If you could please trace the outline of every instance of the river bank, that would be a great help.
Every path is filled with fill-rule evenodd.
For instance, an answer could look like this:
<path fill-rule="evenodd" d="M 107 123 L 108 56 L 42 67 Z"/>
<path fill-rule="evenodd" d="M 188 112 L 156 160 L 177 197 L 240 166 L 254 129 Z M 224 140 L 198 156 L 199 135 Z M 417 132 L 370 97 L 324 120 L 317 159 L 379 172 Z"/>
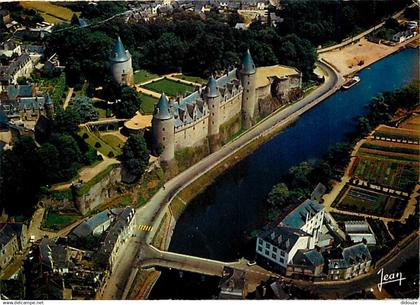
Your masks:
<path fill-rule="evenodd" d="M 374 63 L 396 52 L 403 50 L 407 47 L 411 46 L 412 43 L 419 41 L 419 35 L 416 36 L 406 41 L 393 46 L 370 42 L 366 38 L 362 38 L 358 41 L 339 49 L 337 49 L 320 54 L 319 57 L 330 64 L 335 67 L 340 74 L 345 77 L 351 76 L 370 66 Z"/>
<path fill-rule="evenodd" d="M 404 51 L 396 54 L 380 62 L 370 69 L 363 71 L 362 75 L 366 82 L 347 91 L 342 91 L 336 94 L 318 107 L 306 114 L 291 127 L 286 129 L 282 134 L 265 144 L 253 154 L 235 166 L 234 172 L 230 170 L 221 178 L 217 178 L 215 185 L 211 186 L 190 205 L 180 218 L 173 235 L 170 250 L 176 252 L 218 259 L 233 259 L 243 254 L 243 234 L 244 227 L 251 231 L 253 227 L 258 227 L 258 211 L 264 207 L 261 197 L 265 197 L 268 191 L 277 180 L 280 173 L 273 175 L 273 169 L 279 172 L 286 170 L 293 164 L 322 155 L 328 146 L 340 140 L 344 134 L 353 130 L 355 124 L 353 118 L 361 114 L 372 97 L 385 90 L 392 90 L 401 86 L 416 77 L 415 63 L 419 51 Z M 167 292 L 163 292 L 163 287 L 169 288 L 163 283 L 174 279 L 167 274 L 158 283 L 157 293 L 152 293 L 152 298 L 164 298 L 171 295 Z M 385 71 L 394 76 L 377 82 L 378 75 L 384 75 Z M 185 291 L 184 298 L 189 293 Z"/>

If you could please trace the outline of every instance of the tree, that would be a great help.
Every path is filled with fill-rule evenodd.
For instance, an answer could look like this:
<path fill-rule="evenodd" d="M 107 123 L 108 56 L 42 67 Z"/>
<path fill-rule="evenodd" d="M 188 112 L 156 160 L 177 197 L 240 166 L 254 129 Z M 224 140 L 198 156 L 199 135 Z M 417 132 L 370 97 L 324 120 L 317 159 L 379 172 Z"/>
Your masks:
<path fill-rule="evenodd" d="M 131 135 L 127 140 L 125 144 L 122 149 L 122 153 L 119 157 L 119 159 L 122 163 L 122 165 L 130 174 L 139 178 L 142 176 L 145 170 L 148 165 L 150 153 L 147 147 L 144 137 L 137 135 Z"/>
<path fill-rule="evenodd" d="M 80 117 L 81 122 L 84 123 L 89 121 L 93 121 L 98 120 L 99 116 L 99 114 L 97 110 L 93 105 L 92 101 L 89 97 L 83 96 L 77 96 L 73 98 L 72 98 L 70 107 L 78 113 Z"/>
<path fill-rule="evenodd" d="M 83 156 L 77 143 L 74 138 L 70 135 L 65 133 L 61 133 L 57 134 L 53 134 L 50 139 L 50 143 L 55 146 L 58 151 L 59 155 L 60 167 L 60 176 L 64 179 L 69 179 L 75 175 L 77 171 L 81 166 L 83 162 Z"/>
<path fill-rule="evenodd" d="M 290 195 L 289 190 L 286 184 L 284 183 L 280 183 L 275 185 L 274 185 L 272 189 L 268 195 L 268 199 L 267 200 L 270 205 L 275 208 L 284 208 Z"/>
<path fill-rule="evenodd" d="M 58 181 L 61 179 L 60 174 L 60 157 L 58 149 L 52 144 L 47 142 L 43 144 L 40 148 L 37 149 L 37 153 L 39 157 L 40 162 L 40 166 L 42 170 L 42 177 L 43 183 L 53 183 Z"/>
<path fill-rule="evenodd" d="M 5 151 L 0 154 L 0 203 L 2 208 L 5 208 L 8 213 L 12 215 L 23 215 L 30 216 L 37 202 L 41 183 L 40 177 L 41 171 L 39 159 L 36 153 L 37 148 L 33 138 L 26 136 L 17 138 L 12 149 Z"/>
<path fill-rule="evenodd" d="M 77 133 L 79 129 L 79 125 L 81 122 L 80 116 L 75 110 L 70 107 L 68 107 L 63 111 L 64 110 L 57 111 L 55 118 L 55 131 L 61 133 L 68 133 L 73 134 Z"/>
<path fill-rule="evenodd" d="M 139 108 L 140 104 L 140 99 L 138 94 L 133 88 L 126 86 L 124 86 L 121 90 L 120 98 L 119 102 L 115 104 L 114 112 L 118 118 L 129 118 L 133 117 Z"/>

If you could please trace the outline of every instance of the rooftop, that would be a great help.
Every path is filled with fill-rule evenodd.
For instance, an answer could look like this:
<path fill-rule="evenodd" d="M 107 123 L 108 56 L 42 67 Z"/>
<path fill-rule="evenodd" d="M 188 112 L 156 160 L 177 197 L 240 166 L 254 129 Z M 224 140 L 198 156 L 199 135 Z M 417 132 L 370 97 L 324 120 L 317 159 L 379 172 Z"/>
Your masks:
<path fill-rule="evenodd" d="M 111 60 L 115 62 L 124 62 L 128 60 L 129 60 L 130 54 L 128 51 L 126 51 L 119 36 L 118 37 L 115 43 L 112 55 L 111 56 Z"/>
<path fill-rule="evenodd" d="M 316 214 L 322 210 L 322 206 L 315 201 L 308 199 L 301 204 L 287 215 L 280 223 L 289 227 L 298 229 L 305 225 L 307 216 L 309 213 L 309 218 L 312 218 Z"/>
<path fill-rule="evenodd" d="M 281 226 L 277 226 L 266 231 L 259 235 L 259 239 L 260 238 L 281 249 L 287 252 L 292 249 L 297 240 L 301 237 L 310 236 L 302 230 Z"/>

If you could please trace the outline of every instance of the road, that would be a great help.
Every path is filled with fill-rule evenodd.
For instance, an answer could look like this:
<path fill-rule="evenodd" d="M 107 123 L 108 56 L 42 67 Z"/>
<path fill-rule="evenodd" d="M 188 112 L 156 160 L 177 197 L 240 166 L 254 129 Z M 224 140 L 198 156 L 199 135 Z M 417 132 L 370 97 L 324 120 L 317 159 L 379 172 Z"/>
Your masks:
<path fill-rule="evenodd" d="M 185 187 L 210 170 L 221 163 L 257 138 L 263 135 L 269 134 L 280 126 L 284 126 L 294 120 L 306 111 L 310 109 L 335 92 L 341 87 L 343 80 L 331 67 L 324 63 L 318 61 L 318 65 L 329 75 L 323 84 L 301 100 L 280 111 L 274 113 L 270 116 L 260 122 L 252 128 L 224 146 L 219 150 L 208 156 L 169 181 L 165 183 L 165 188 L 160 189 L 151 199 L 147 204 L 136 210 L 136 223 L 139 225 L 145 225 L 152 226 L 151 232 L 138 231 L 135 236 L 128 243 L 126 251 L 120 251 L 125 254 L 122 260 L 121 256 L 115 265 L 114 270 L 103 294 L 102 299 L 121 299 L 126 282 L 130 276 L 130 272 L 136 264 L 136 257 L 135 252 L 141 254 L 141 248 L 151 243 L 153 237 L 156 233 L 159 224 L 167 210 L 168 205 L 171 199 Z"/>

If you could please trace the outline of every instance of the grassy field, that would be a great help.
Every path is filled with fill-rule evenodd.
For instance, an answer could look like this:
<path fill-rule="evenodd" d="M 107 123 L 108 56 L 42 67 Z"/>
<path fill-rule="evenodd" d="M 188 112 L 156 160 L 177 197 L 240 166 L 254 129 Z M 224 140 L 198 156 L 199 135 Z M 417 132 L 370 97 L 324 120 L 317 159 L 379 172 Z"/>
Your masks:
<path fill-rule="evenodd" d="M 114 148 L 115 152 L 116 150 L 120 155 L 121 151 L 121 150 L 124 144 L 124 141 L 120 138 L 117 136 L 110 134 L 100 134 L 100 138 L 113 148 Z"/>
<path fill-rule="evenodd" d="M 106 118 L 107 116 L 106 117 L 107 110 L 107 106 L 106 102 L 99 100 L 93 100 L 93 104 L 96 109 L 97 110 L 99 114 L 99 118 Z"/>
<path fill-rule="evenodd" d="M 81 126 L 79 133 L 78 133 L 86 143 L 98 151 L 102 154 L 106 156 L 109 156 L 111 151 L 115 157 L 116 156 L 120 153 L 120 149 L 118 149 L 118 150 L 107 143 L 102 139 L 93 133 L 89 131 L 88 130 L 84 125 L 82 128 Z M 83 134 L 87 134 L 89 136 L 86 138 L 84 138 Z M 98 142 L 99 143 L 100 147 L 96 147 Z"/>
<path fill-rule="evenodd" d="M 192 82 L 200 84 L 206 84 L 207 82 L 207 80 L 197 76 L 193 76 L 181 74 L 182 75 L 175 75 L 172 77 L 176 78 Z"/>
<path fill-rule="evenodd" d="M 194 91 L 194 87 L 166 79 L 164 79 L 142 86 L 148 89 L 159 93 L 163 92 L 167 95 L 172 96 L 177 96 L 175 95 L 180 94 L 184 95 L 187 92 L 192 92 Z"/>
<path fill-rule="evenodd" d="M 81 218 L 81 216 L 77 215 L 61 215 L 57 213 L 53 212 L 47 211 L 42 227 L 46 229 L 56 231 L 60 230 L 73 223 Z"/>
<path fill-rule="evenodd" d="M 136 84 L 144 82 L 160 77 L 159 75 L 152 73 L 146 70 L 140 70 L 134 73 L 134 80 Z"/>
<path fill-rule="evenodd" d="M 155 106 L 158 101 L 158 99 L 147 95 L 145 94 L 141 94 L 140 92 L 141 106 L 142 107 L 140 107 L 143 114 L 152 114 Z"/>
<path fill-rule="evenodd" d="M 56 5 L 50 2 L 38 1 L 21 1 L 20 3 L 24 8 L 37 10 L 45 20 L 50 23 L 56 23 L 66 21 L 70 21 L 74 13 L 78 15 L 81 13 L 74 12 L 68 8 L 63 7 L 58 5 Z"/>

